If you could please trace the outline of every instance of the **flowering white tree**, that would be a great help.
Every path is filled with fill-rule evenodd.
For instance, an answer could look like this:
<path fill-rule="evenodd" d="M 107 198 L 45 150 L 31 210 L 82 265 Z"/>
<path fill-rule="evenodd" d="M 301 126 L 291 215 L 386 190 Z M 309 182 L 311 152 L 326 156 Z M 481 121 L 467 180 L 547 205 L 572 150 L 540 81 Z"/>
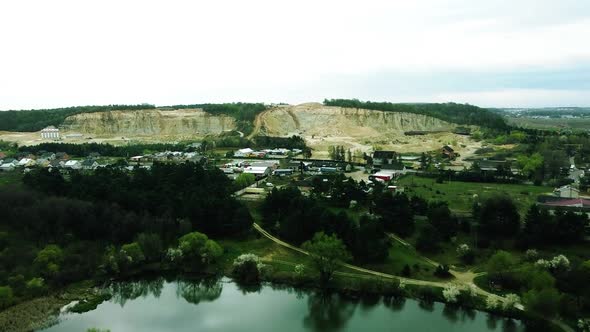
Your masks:
<path fill-rule="evenodd" d="M 562 255 L 555 256 L 551 261 L 551 268 L 555 270 L 566 271 L 570 269 L 570 262 L 567 257 L 561 254 Z"/>
<path fill-rule="evenodd" d="M 525 253 L 525 259 L 530 262 L 533 262 L 537 260 L 539 255 L 536 249 L 528 249 Z"/>
<path fill-rule="evenodd" d="M 259 281 L 261 273 L 265 266 L 257 255 L 250 253 L 239 255 L 234 261 L 233 264 L 233 271 L 234 275 L 242 281 L 248 283 L 255 282 Z"/>
<path fill-rule="evenodd" d="M 578 328 L 581 332 L 590 332 L 590 319 L 579 319 L 577 324 Z"/>
<path fill-rule="evenodd" d="M 404 290 L 406 287 L 406 282 L 404 280 L 400 279 L 399 278 L 399 283 L 398 287 L 400 290 Z"/>
<path fill-rule="evenodd" d="M 520 302 L 520 298 L 518 295 L 514 294 L 508 294 L 505 296 L 505 300 L 503 304 L 503 309 L 508 311 L 509 310 L 513 310 L 515 306 L 519 304 Z"/>
<path fill-rule="evenodd" d="M 486 300 L 486 308 L 490 310 L 492 310 L 496 309 L 500 307 L 500 303 L 497 297 L 493 296 L 488 296 Z"/>
<path fill-rule="evenodd" d="M 449 303 L 456 303 L 461 292 L 460 288 L 455 284 L 447 284 L 443 290 L 442 294 L 443 294 L 444 299 Z"/>

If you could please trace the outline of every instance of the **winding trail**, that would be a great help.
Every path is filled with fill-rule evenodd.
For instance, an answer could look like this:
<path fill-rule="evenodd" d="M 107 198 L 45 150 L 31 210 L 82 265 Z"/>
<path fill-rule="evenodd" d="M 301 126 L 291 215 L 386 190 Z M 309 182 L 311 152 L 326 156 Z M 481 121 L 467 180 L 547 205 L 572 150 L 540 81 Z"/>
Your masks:
<path fill-rule="evenodd" d="M 427 286 L 443 288 L 449 284 L 448 282 L 429 281 L 417 279 L 408 278 L 385 273 L 368 269 L 345 263 L 341 263 L 342 266 L 355 271 L 374 276 L 387 279 L 397 279 L 407 284 L 419 286 Z M 275 237 L 256 223 L 253 223 L 254 229 L 264 236 L 277 244 L 305 255 L 310 255 L 307 251 L 292 245 Z M 502 302 L 504 302 L 505 298 L 495 294 L 486 291 L 480 288 L 471 281 L 461 279 L 457 279 L 455 283 L 462 285 L 474 286 L 477 294 L 488 297 L 493 297 Z"/>

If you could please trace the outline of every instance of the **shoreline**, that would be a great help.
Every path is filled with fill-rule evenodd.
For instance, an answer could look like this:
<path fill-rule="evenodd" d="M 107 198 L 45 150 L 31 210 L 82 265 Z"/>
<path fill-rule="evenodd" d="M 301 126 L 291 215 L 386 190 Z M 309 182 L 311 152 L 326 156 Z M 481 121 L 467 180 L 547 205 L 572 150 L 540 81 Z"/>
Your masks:
<path fill-rule="evenodd" d="M 485 301 L 480 297 L 471 303 L 449 303 L 444 300 L 441 288 L 407 285 L 402 289 L 395 283 L 385 279 L 369 276 L 335 276 L 331 283 L 324 288 L 319 287 L 316 278 L 308 276 L 298 276 L 293 273 L 276 272 L 262 278 L 260 282 L 243 286 L 260 287 L 266 285 L 291 287 L 298 290 L 336 293 L 356 298 L 372 296 L 403 298 L 430 303 L 438 302 L 457 307 L 491 314 L 502 318 L 519 320 L 524 324 L 543 324 L 544 331 L 564 331 L 563 326 L 550 321 L 531 316 L 530 313 L 514 311 L 509 313 L 498 311 L 491 311 L 485 308 Z M 63 308 L 75 301 L 83 301 L 97 296 L 96 290 L 111 282 L 117 281 L 122 282 L 153 277 L 161 277 L 175 279 L 196 280 L 206 278 L 227 278 L 240 285 L 230 274 L 210 271 L 176 271 L 164 269 L 157 273 L 151 269 L 138 271 L 116 278 L 88 280 L 72 284 L 45 296 L 25 301 L 8 308 L 0 313 L 0 332 L 17 331 L 32 331 L 42 329 L 59 323 L 59 315 Z M 546 330 L 550 326 L 552 330 Z"/>

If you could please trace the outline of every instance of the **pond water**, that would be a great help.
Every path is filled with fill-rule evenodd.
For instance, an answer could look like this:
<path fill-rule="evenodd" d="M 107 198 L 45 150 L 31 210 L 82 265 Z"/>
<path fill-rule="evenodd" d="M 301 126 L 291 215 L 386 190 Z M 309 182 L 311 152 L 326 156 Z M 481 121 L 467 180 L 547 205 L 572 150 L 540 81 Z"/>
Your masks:
<path fill-rule="evenodd" d="M 289 332 L 304 331 L 402 331 L 438 332 L 525 331 L 524 325 L 519 322 L 472 310 L 466 310 L 438 303 L 422 303 L 411 299 L 375 297 L 352 298 L 348 296 L 300 290 L 273 285 L 264 285 L 253 288 L 244 288 L 226 279 L 198 281 L 167 281 L 157 278 L 156 280 L 116 283 L 109 287 L 113 295 L 112 299 L 99 305 L 97 309 L 82 314 L 66 313 L 59 316 L 59 323 L 42 331 L 78 332 L 93 328 L 108 329 L 112 332 L 151 331 L 271 331 Z"/>

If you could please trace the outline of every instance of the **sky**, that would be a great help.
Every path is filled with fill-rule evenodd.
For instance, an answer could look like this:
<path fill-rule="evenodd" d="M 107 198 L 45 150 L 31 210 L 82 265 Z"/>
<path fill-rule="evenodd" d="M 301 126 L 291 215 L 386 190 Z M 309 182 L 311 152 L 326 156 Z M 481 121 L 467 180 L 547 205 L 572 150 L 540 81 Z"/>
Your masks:
<path fill-rule="evenodd" d="M 65 106 L 146 103 L 162 105 L 227 102 L 248 102 L 287 103 L 320 102 L 326 98 L 357 98 L 363 100 L 399 102 L 455 102 L 497 107 L 590 106 L 590 0 L 372 0 L 354 1 L 308 0 L 288 1 L 236 0 L 196 1 L 104 0 L 98 1 L 20 0 L 0 2 L 0 110 L 61 107 Z"/>

